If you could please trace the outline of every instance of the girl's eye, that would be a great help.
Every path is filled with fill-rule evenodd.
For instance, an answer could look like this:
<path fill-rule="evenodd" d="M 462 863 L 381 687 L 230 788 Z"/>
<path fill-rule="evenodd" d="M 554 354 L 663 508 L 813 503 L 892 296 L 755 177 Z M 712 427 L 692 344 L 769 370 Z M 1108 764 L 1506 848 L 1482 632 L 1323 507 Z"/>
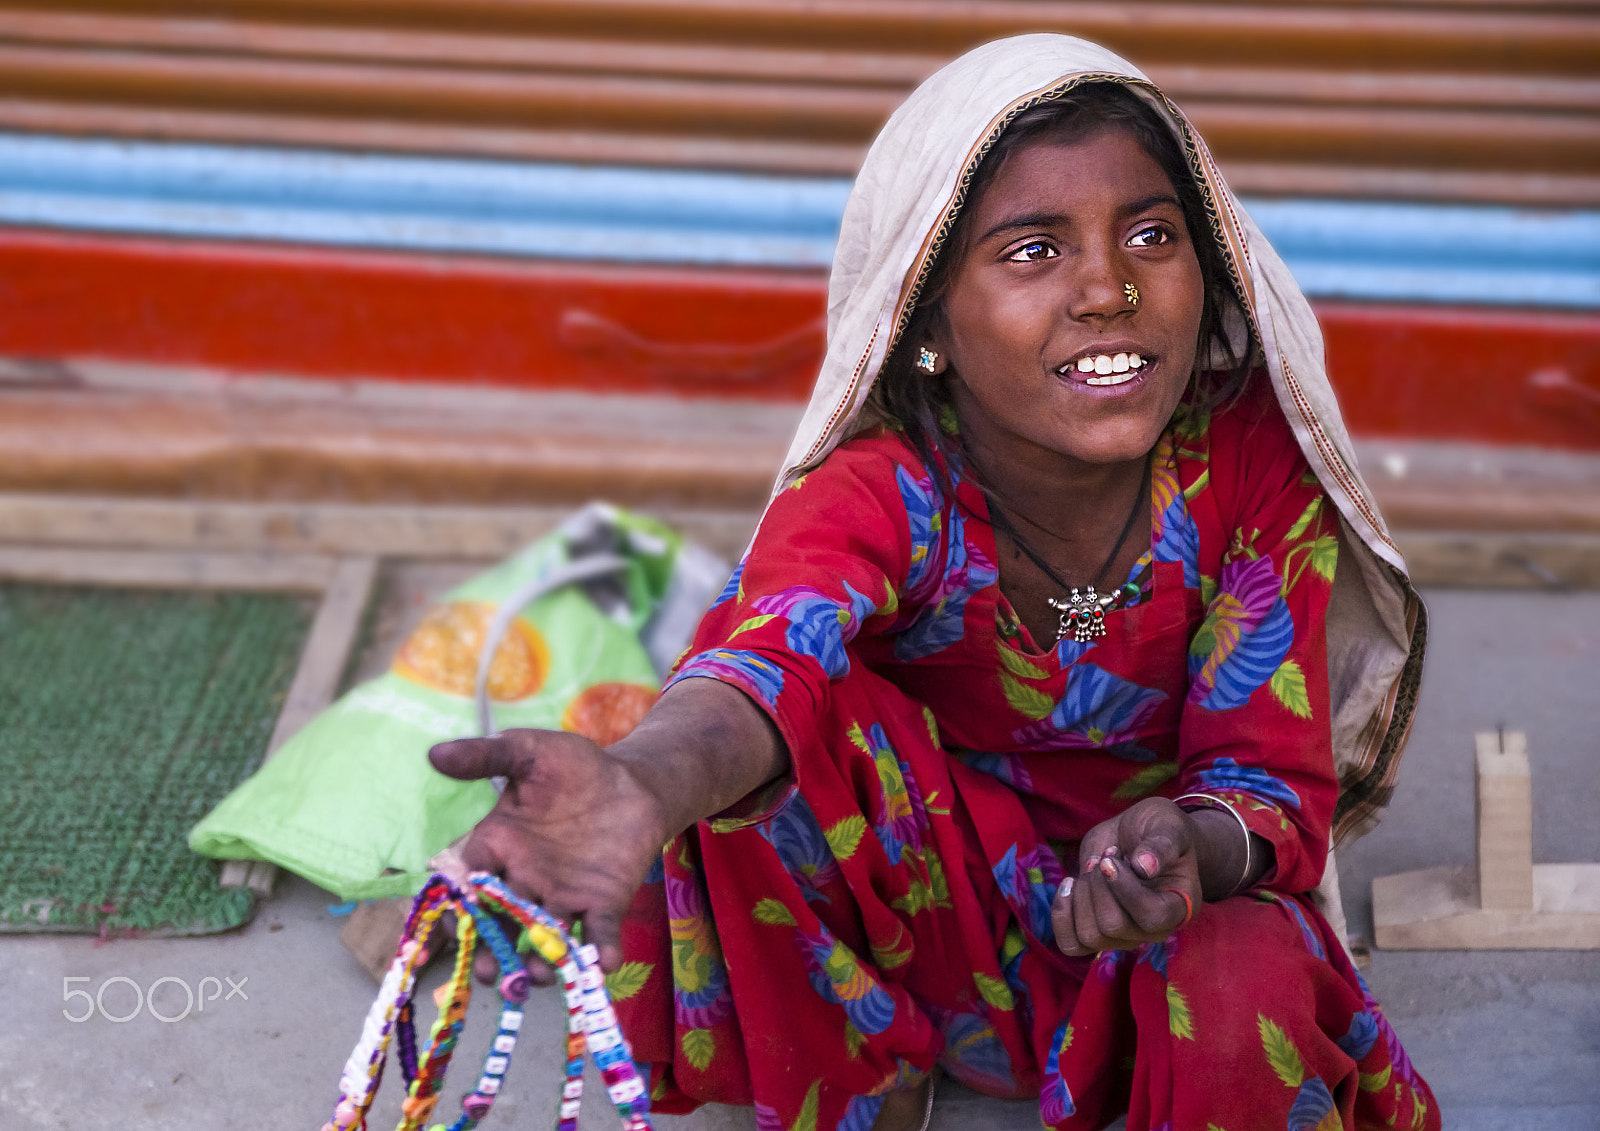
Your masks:
<path fill-rule="evenodd" d="M 1137 232 L 1129 241 L 1130 246 L 1141 247 L 1157 247 L 1169 242 L 1171 238 L 1165 230 L 1157 226 L 1151 226 Z"/>
<path fill-rule="evenodd" d="M 1037 262 L 1058 256 L 1059 252 L 1048 244 L 1041 241 L 1036 241 L 1019 248 L 1007 257 L 1009 261 L 1022 262 Z"/>

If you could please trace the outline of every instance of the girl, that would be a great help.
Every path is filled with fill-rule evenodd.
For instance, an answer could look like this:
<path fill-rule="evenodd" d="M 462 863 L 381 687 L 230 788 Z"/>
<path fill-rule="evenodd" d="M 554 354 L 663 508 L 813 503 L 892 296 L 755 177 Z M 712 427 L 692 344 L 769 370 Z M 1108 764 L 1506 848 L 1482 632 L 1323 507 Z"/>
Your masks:
<path fill-rule="evenodd" d="M 758 1128 L 925 1127 L 936 1065 L 993 1096 L 1036 1096 L 1047 1127 L 1097 1129 L 1126 1110 L 1129 1128 L 1438 1127 L 1436 1105 L 1343 950 L 1328 858 L 1332 838 L 1369 826 L 1390 790 L 1421 663 L 1423 613 L 1350 456 L 1307 303 L 1231 194 L 1184 116 L 1121 58 L 1066 36 L 1033 35 L 992 43 L 951 64 L 914 93 L 873 144 L 847 209 L 830 288 L 829 349 L 816 392 L 754 541 L 656 706 L 634 734 L 603 751 L 576 735 L 522 731 L 436 747 L 434 765 L 454 777 L 507 776 L 511 785 L 467 845 L 466 859 L 586 926 L 612 976 L 619 1011 L 659 1112 L 710 1102 L 755 1105 Z"/>

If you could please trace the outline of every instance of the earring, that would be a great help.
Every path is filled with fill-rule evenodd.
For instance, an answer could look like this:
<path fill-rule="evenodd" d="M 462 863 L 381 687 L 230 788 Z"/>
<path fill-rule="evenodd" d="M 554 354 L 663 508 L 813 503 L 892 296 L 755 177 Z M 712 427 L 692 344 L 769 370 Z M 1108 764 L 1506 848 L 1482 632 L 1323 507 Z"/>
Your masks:
<path fill-rule="evenodd" d="M 1138 288 L 1131 282 L 1125 282 L 1123 287 L 1125 296 L 1131 306 L 1138 307 L 1140 300 L 1140 294 Z"/>
<path fill-rule="evenodd" d="M 919 356 L 916 364 L 917 368 L 930 375 L 935 373 L 939 355 L 936 351 L 928 347 L 922 347 L 919 352 Z"/>

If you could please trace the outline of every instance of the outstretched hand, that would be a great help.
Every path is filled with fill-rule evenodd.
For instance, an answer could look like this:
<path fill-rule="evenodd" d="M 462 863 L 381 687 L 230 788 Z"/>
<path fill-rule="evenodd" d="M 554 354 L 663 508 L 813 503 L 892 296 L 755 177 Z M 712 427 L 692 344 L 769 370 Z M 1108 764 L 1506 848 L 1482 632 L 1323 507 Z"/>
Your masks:
<path fill-rule="evenodd" d="M 1202 901 L 1199 853 L 1200 834 L 1190 815 L 1166 798 L 1148 798 L 1090 830 L 1081 842 L 1079 874 L 1064 881 L 1052 906 L 1052 924 L 1058 946 L 1068 955 L 1080 956 L 1167 939 L 1189 917 L 1191 905 L 1197 911 Z"/>
<path fill-rule="evenodd" d="M 627 907 L 669 835 L 660 805 L 623 762 L 582 736 L 563 732 L 524 729 L 442 743 L 430 750 L 430 763 L 440 772 L 459 781 L 504 776 L 508 784 L 493 809 L 475 828 L 461 850 L 467 868 L 500 874 L 515 893 L 539 903 L 563 921 L 582 920 L 586 940 L 598 947 L 602 969 L 613 972 L 621 962 L 620 928 Z M 547 985 L 555 975 L 532 955 L 526 964 L 535 981 Z M 480 980 L 494 980 L 493 956 L 480 951 L 477 972 Z"/>

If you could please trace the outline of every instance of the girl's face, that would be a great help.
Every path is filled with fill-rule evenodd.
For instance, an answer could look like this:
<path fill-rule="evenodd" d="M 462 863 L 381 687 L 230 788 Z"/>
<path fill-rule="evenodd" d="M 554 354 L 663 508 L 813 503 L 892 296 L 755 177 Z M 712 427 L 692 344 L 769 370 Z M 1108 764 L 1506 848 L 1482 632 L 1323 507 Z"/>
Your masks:
<path fill-rule="evenodd" d="M 1195 360 L 1204 289 L 1201 271 L 1171 179 L 1128 131 L 1107 127 L 1073 143 L 1042 141 L 1013 152 L 965 217 L 967 238 L 940 298 L 942 317 L 934 320 L 933 344 L 949 363 L 956 406 L 968 439 L 1002 460 L 1057 455 L 1080 464 L 1106 464 L 1142 458 L 1155 444 L 1184 392 Z M 1136 305 L 1125 285 L 1138 289 Z"/>

